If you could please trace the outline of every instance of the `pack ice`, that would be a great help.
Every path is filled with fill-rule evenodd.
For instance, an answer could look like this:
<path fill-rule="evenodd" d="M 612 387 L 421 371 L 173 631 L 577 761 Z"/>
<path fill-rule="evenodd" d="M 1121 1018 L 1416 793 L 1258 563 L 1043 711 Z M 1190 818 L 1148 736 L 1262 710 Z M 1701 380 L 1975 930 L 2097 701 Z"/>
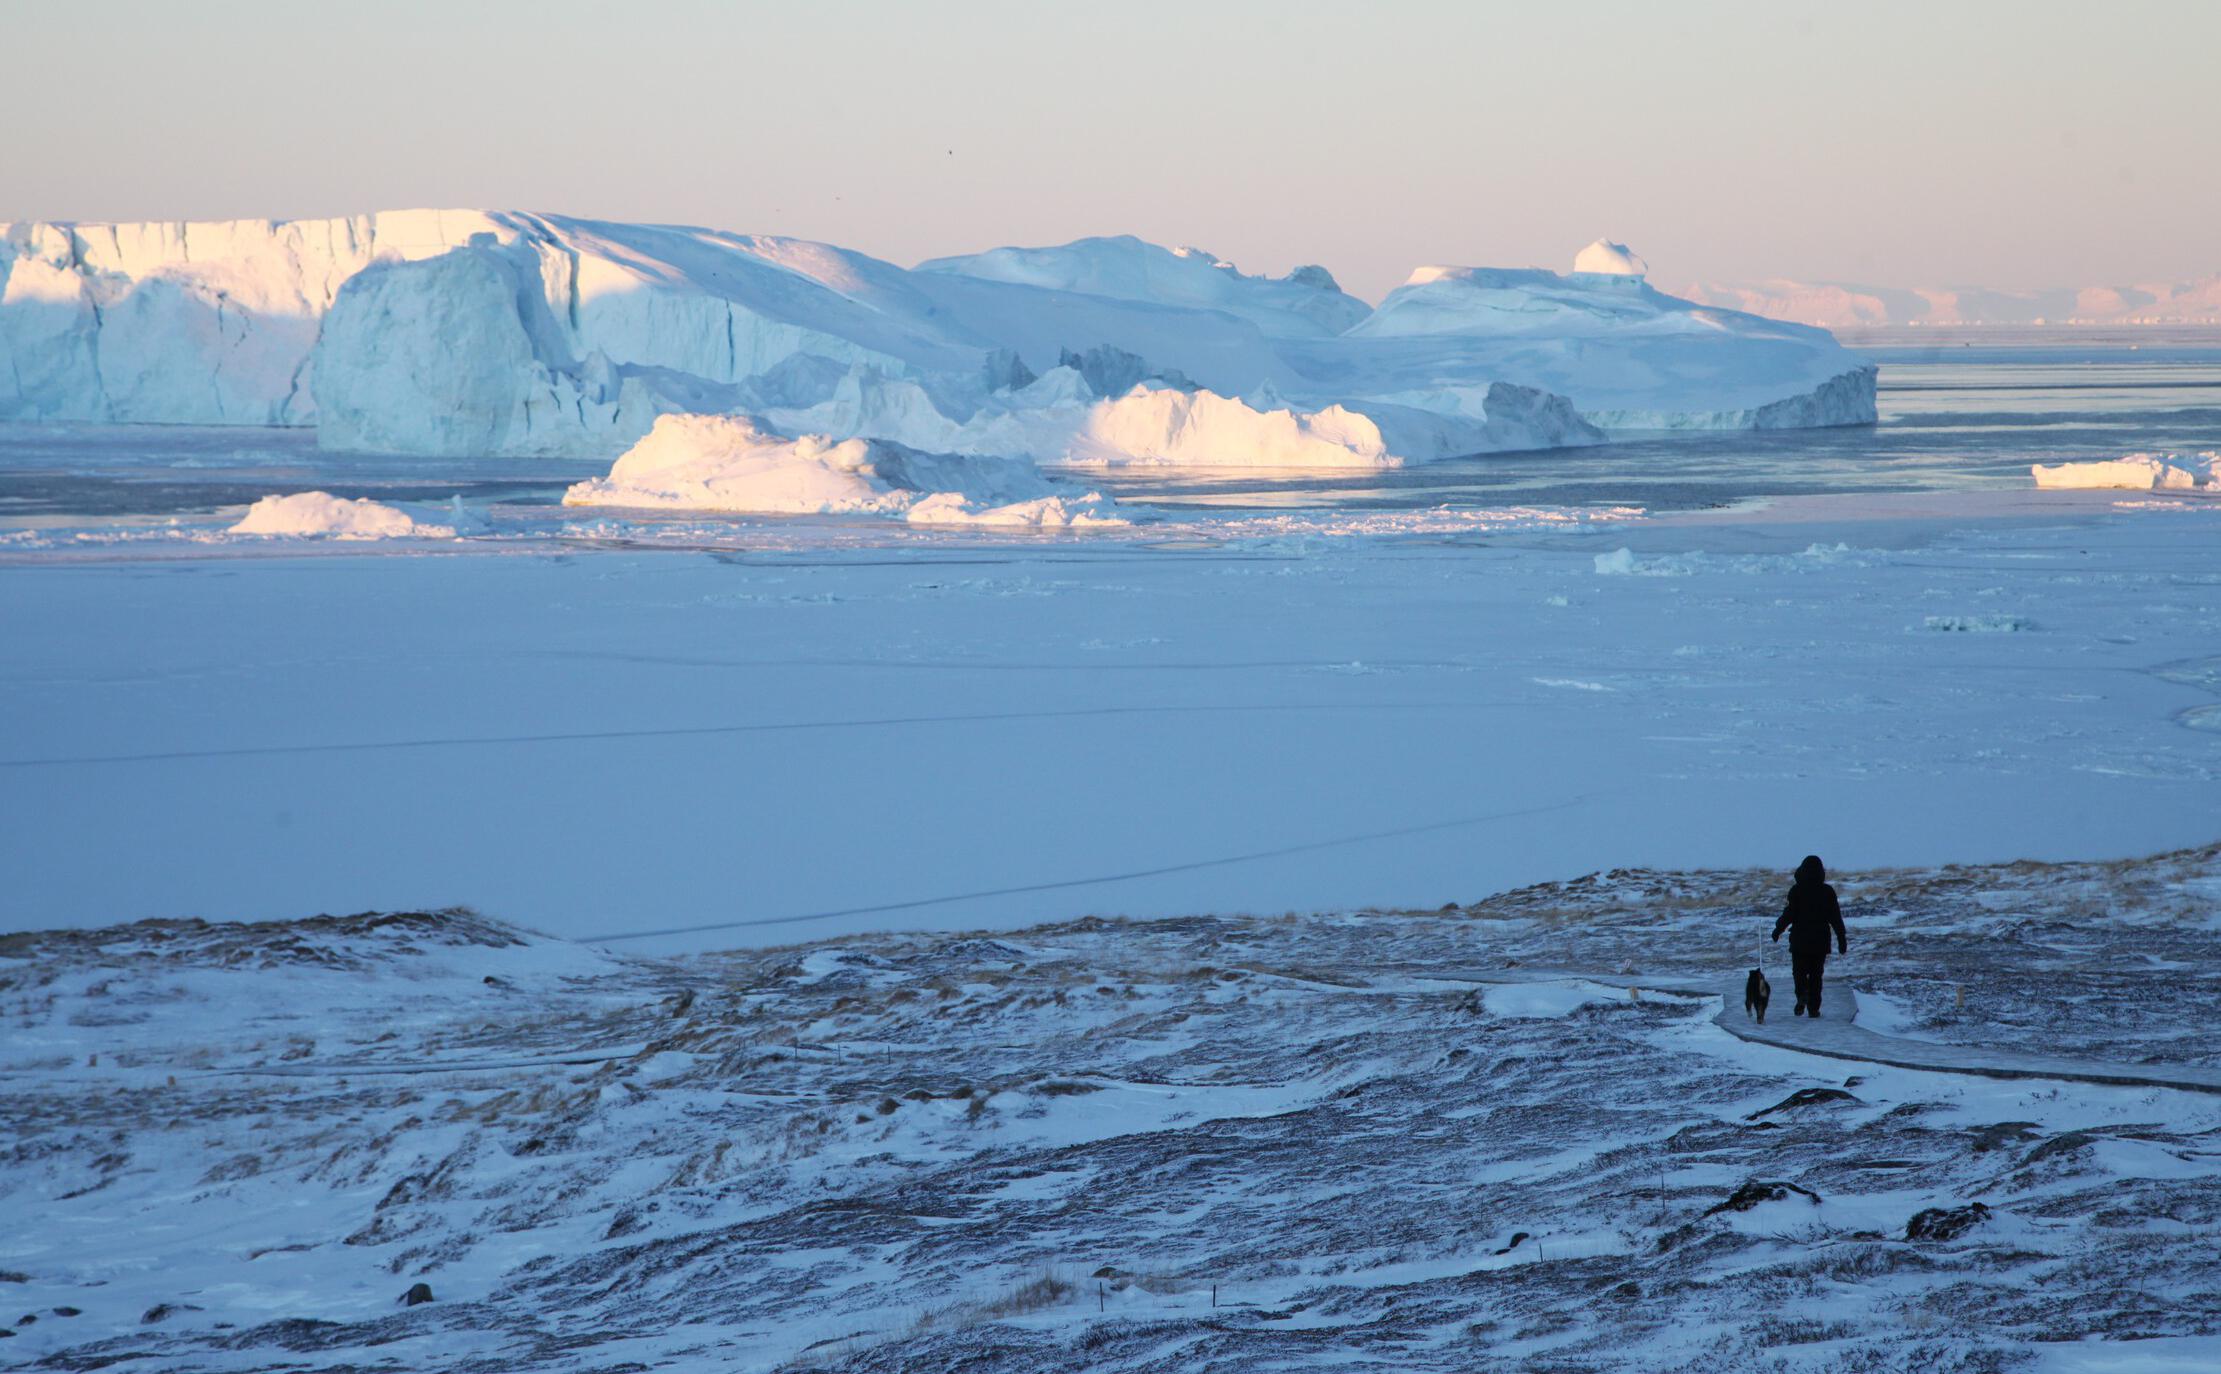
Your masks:
<path fill-rule="evenodd" d="M 1875 374 L 1822 330 L 1697 305 L 1655 291 L 1631 250 L 1599 240 L 1570 272 L 1427 266 L 1375 308 L 1341 291 L 1325 268 L 1303 267 L 1280 279 L 1249 275 L 1207 253 L 1118 237 L 933 260 L 910 270 L 836 246 L 785 238 L 513 212 L 414 210 L 324 220 L 0 226 L 0 419 L 311 425 L 327 449 L 450 455 L 616 457 L 668 414 L 742 415 L 779 436 L 888 442 L 923 451 L 1077 464 L 1137 462 L 1286 467 L 1376 467 L 1462 454 L 1603 442 L 1612 430 L 1870 423 Z"/>

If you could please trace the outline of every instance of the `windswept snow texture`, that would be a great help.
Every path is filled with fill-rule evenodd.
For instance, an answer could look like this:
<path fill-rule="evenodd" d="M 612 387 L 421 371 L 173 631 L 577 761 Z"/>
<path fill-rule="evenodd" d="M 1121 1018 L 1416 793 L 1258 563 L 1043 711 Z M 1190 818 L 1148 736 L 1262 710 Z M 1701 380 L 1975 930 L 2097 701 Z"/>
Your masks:
<path fill-rule="evenodd" d="M 352 539 L 374 539 L 412 537 L 451 538 L 458 532 L 452 527 L 421 524 L 403 510 L 373 500 L 337 498 L 324 491 L 268 496 L 255 502 L 242 519 L 229 528 L 235 534 Z"/>
<path fill-rule="evenodd" d="M 2181 491 L 2221 489 L 2221 452 L 2205 452 L 2194 457 L 2176 454 L 2136 453 L 2118 459 L 2034 466 L 2030 470 L 2039 489 L 2112 489 Z"/>
<path fill-rule="evenodd" d="M 1618 870 L 1429 911 L 1065 921 L 992 936 L 912 932 L 668 961 L 601 954 L 458 910 L 237 925 L 176 921 L 0 937 L 0 1210 L 6 1359 L 28 1369 L 586 1371 L 669 1368 L 869 1374 L 1312 1370 L 1652 1372 L 2194 1369 L 2221 1355 L 2221 1095 L 1895 1068 L 1798 1052 L 1812 1025 L 1777 1014 L 1762 1045 L 1723 1030 L 1715 990 L 1770 925 L 1782 872 Z M 2221 866 L 2212 847 L 2142 861 L 1838 873 L 1853 944 L 1829 969 L 1836 986 L 1884 992 L 1898 1032 L 1942 1064 L 2029 1042 L 2133 1069 L 2206 1067 Z"/>
<path fill-rule="evenodd" d="M 565 505 L 779 514 L 862 514 L 906 517 L 916 523 L 1058 527 L 1122 524 L 1102 497 L 1049 483 L 1026 461 L 924 454 L 856 437 L 838 442 L 816 434 L 789 441 L 737 416 L 664 415 L 648 435 L 618 460 L 607 477 L 575 484 L 565 495 Z"/>
<path fill-rule="evenodd" d="M 1089 377 L 1097 399 L 1117 399 L 1138 380 L 1209 391 L 1296 418 L 1341 407 L 1372 417 L 1392 451 L 1412 459 L 1597 441 L 1599 428 L 1762 427 L 1871 422 L 1874 374 L 1822 333 L 1681 302 L 1645 287 L 1623 248 L 1602 273 L 1428 269 L 1372 313 L 1313 266 L 1276 279 L 1245 275 L 1206 254 L 1115 238 L 938 260 L 912 271 L 837 247 L 791 239 L 512 212 L 402 211 L 329 221 L 0 226 L 0 419 L 315 424 L 325 448 L 461 456 L 616 457 L 670 412 L 769 414 L 836 402 L 843 379 L 870 376 L 913 383 L 925 403 L 839 436 L 914 442 L 879 422 L 962 427 L 1012 408 L 1004 394 L 1072 359 L 1131 359 L 1115 386 L 1106 368 Z M 1267 466 L 1232 432 L 1214 437 L 1210 466 Z"/>

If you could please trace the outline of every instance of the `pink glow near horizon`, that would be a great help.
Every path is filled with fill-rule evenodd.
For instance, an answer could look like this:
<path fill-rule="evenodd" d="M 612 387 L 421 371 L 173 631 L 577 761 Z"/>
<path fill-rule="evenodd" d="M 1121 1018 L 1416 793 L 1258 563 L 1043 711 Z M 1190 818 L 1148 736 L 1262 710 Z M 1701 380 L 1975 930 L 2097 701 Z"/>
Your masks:
<path fill-rule="evenodd" d="M 95 36 L 68 6 L 25 7 L 8 15 L 13 131 L 0 180 L 0 219 L 286 218 L 428 204 L 518 207 L 823 238 L 905 263 L 940 254 L 1117 232 L 1207 247 L 1256 272 L 1323 262 L 1352 290 L 1375 299 L 1425 262 L 1565 266 L 1599 234 L 1628 243 L 1664 283 L 1777 276 L 1901 285 L 2090 285 L 2172 280 L 2221 271 L 2221 118 L 2211 98 L 2211 54 L 2221 50 L 2221 6 L 2164 3 L 1809 6 L 1710 0 L 1674 5 L 1309 7 L 1289 4 L 949 5 L 478 4 L 331 8 L 215 0 L 192 6 L 110 5 Z"/>

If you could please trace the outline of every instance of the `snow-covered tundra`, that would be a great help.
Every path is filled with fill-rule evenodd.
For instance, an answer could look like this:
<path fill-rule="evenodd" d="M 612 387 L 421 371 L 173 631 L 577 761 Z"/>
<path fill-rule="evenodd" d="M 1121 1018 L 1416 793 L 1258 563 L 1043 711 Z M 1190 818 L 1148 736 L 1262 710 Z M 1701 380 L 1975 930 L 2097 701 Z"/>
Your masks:
<path fill-rule="evenodd" d="M 2211 846 L 2146 861 L 1839 874 L 1854 933 L 1827 1020 L 1753 1023 L 1719 1003 L 1781 902 L 1781 872 L 1624 870 L 1426 911 L 1066 921 L 998 935 L 891 934 L 675 960 L 594 951 L 459 911 L 240 924 L 176 921 L 1 936 L 0 1363 L 38 1369 L 538 1371 L 1210 1371 L 2185 1370 L 2211 1367 L 2220 1347 L 2221 1096 L 2201 970 L 2215 964 L 2221 855 Z M 2001 1044 L 2068 1056 L 2035 1072 L 1997 1061 Z"/>

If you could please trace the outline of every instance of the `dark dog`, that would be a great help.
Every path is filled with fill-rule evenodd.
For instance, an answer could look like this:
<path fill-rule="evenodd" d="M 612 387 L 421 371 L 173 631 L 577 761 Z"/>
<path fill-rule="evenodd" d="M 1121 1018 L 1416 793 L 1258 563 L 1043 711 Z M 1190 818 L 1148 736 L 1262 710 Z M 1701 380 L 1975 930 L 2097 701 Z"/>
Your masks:
<path fill-rule="evenodd" d="M 1746 1011 L 1759 1022 L 1763 1023 L 1770 998 L 1770 985 L 1760 969 L 1752 968 L 1747 979 L 1745 996 Z"/>

